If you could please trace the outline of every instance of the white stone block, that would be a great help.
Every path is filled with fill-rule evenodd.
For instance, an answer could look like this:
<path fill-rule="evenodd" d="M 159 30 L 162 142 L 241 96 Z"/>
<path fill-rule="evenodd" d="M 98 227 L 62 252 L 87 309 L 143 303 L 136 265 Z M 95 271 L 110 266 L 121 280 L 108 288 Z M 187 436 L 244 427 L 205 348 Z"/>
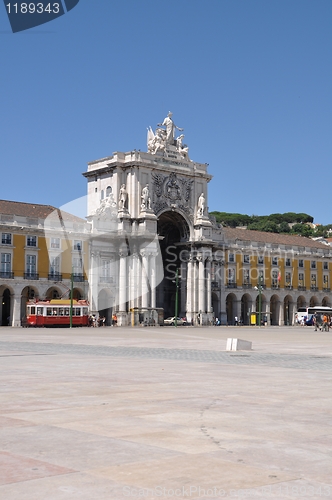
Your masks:
<path fill-rule="evenodd" d="M 252 350 L 252 342 L 251 342 L 244 340 L 233 338 L 228 338 L 226 344 L 226 351 L 231 351 L 248 350 Z"/>

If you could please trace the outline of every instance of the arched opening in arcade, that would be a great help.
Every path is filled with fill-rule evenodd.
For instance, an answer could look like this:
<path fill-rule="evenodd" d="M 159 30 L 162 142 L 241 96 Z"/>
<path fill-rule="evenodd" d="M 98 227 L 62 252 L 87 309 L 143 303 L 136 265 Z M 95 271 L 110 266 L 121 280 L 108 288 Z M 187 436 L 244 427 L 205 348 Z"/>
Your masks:
<path fill-rule="evenodd" d="M 241 309 L 240 320 L 240 324 L 247 325 L 251 324 L 250 323 L 250 315 L 252 308 L 252 300 L 249 294 L 244 294 L 241 299 Z"/>
<path fill-rule="evenodd" d="M 327 307 L 331 307 L 331 300 L 329 299 L 330 298 L 325 296 L 322 300 L 322 306 Z"/>
<path fill-rule="evenodd" d="M 279 298 L 277 295 L 273 295 L 270 300 L 270 322 L 272 326 L 279 326 L 279 322 L 280 304 Z"/>
<path fill-rule="evenodd" d="M 220 301 L 216 292 L 212 292 L 212 302 L 211 300 L 214 315 L 215 319 L 220 321 L 221 320 Z"/>
<path fill-rule="evenodd" d="M 293 324 L 293 317 L 294 313 L 293 308 L 293 301 L 291 296 L 289 295 L 287 295 L 284 299 L 284 325 L 285 325 L 289 326 Z"/>
<path fill-rule="evenodd" d="M 231 293 L 227 295 L 226 300 L 226 309 L 227 321 L 227 325 L 234 325 L 235 321 L 235 316 L 237 315 L 236 308 L 236 296 L 232 293 Z"/>
<path fill-rule="evenodd" d="M 306 301 L 305 297 L 301 295 L 297 299 L 297 311 L 298 311 L 302 308 L 306 308 Z"/>
<path fill-rule="evenodd" d="M 105 316 L 105 325 L 107 326 L 111 326 L 112 324 L 112 315 L 114 304 L 114 297 L 110 289 L 103 289 L 99 292 L 98 297 L 98 313 L 100 318 Z"/>
<path fill-rule="evenodd" d="M 164 274 L 164 278 L 157 288 L 156 299 L 157 307 L 164 309 L 164 317 L 175 316 L 176 302 L 177 297 L 177 306 L 178 316 L 182 316 L 186 314 L 186 268 L 187 270 L 185 255 L 190 234 L 188 223 L 182 215 L 175 211 L 166 211 L 161 214 L 158 219 L 157 231 L 160 238 L 160 246 L 162 258 Z M 179 277 L 177 281 L 176 276 L 177 271 Z"/>
<path fill-rule="evenodd" d="M 39 293 L 37 288 L 33 286 L 27 286 L 22 290 L 21 297 L 21 309 L 20 316 L 21 322 L 26 316 L 26 305 L 29 300 L 39 299 Z"/>
<path fill-rule="evenodd" d="M 2 307 L 1 314 L 1 326 L 8 326 L 10 325 L 11 317 L 11 308 L 12 304 L 11 297 L 11 291 L 9 288 L 1 287 L 0 290 Z"/>
<path fill-rule="evenodd" d="M 60 289 L 60 288 L 53 286 L 47 290 L 45 297 L 48 300 L 57 299 L 61 298 L 63 294 Z M 67 293 L 64 298 L 68 298 L 68 293 Z"/>
<path fill-rule="evenodd" d="M 314 307 L 319 305 L 319 301 L 317 297 L 313 296 L 310 299 L 309 307 L 310 305 L 310 307 Z"/>

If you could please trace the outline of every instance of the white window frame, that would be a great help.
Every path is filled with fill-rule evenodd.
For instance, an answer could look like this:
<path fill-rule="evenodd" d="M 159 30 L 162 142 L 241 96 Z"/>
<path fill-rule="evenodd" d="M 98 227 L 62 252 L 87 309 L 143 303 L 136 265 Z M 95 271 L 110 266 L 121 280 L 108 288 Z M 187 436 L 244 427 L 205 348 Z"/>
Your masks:
<path fill-rule="evenodd" d="M 12 245 L 13 238 L 12 233 L 4 232 L 2 234 L 1 240 L 1 244 L 4 245 Z M 5 235 L 9 235 L 10 237 L 10 242 L 4 241 L 4 237 Z"/>
<path fill-rule="evenodd" d="M 26 240 L 26 247 L 31 248 L 37 248 L 38 244 L 38 237 L 35 235 L 27 235 Z M 31 244 L 31 242 L 35 242 L 35 244 Z"/>

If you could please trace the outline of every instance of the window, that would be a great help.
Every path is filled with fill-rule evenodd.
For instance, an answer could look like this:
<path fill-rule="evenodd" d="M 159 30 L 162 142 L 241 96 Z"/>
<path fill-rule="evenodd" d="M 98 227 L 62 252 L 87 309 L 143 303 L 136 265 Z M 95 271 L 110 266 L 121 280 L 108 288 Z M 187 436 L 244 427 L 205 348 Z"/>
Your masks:
<path fill-rule="evenodd" d="M 272 257 L 272 265 L 274 266 L 278 266 L 278 257 Z"/>
<path fill-rule="evenodd" d="M 299 259 L 298 263 L 299 267 L 303 268 L 304 267 L 304 263 L 303 259 Z"/>
<path fill-rule="evenodd" d="M 323 264 L 323 268 L 324 270 L 328 270 L 328 262 L 324 262 Z"/>
<path fill-rule="evenodd" d="M 291 272 L 286 272 L 285 275 L 285 285 L 286 287 L 290 287 L 292 283 L 291 274 Z"/>
<path fill-rule="evenodd" d="M 264 282 L 264 272 L 263 270 L 259 270 L 258 280 L 259 284 L 263 284 Z"/>
<path fill-rule="evenodd" d="M 12 235 L 9 233 L 2 233 L 2 244 L 5 245 L 11 245 L 12 241 Z"/>
<path fill-rule="evenodd" d="M 250 282 L 250 276 L 249 272 L 250 273 L 249 269 L 244 269 L 243 274 L 243 284 L 248 285 Z"/>
<path fill-rule="evenodd" d="M 244 255 L 243 258 L 243 262 L 247 264 L 251 263 L 250 262 L 250 256 L 248 255 Z"/>
<path fill-rule="evenodd" d="M 316 274 L 311 274 L 311 285 L 312 287 L 316 287 Z"/>
<path fill-rule="evenodd" d="M 235 281 L 235 270 L 233 269 L 228 269 L 228 283 L 234 283 Z"/>
<path fill-rule="evenodd" d="M 264 263 L 264 257 L 260 255 L 259 257 L 258 255 L 258 263 L 259 265 L 263 265 Z"/>
<path fill-rule="evenodd" d="M 302 286 L 303 288 L 304 284 L 304 273 L 299 273 L 298 278 L 299 286 Z"/>
<path fill-rule="evenodd" d="M 311 261 L 311 269 L 316 269 L 316 261 Z"/>
<path fill-rule="evenodd" d="M 80 240 L 74 240 L 74 250 L 81 251 L 82 249 L 82 241 Z"/>
<path fill-rule="evenodd" d="M 59 275 L 60 271 L 60 257 L 58 256 L 56 257 L 50 257 L 50 274 L 53 275 Z"/>
<path fill-rule="evenodd" d="M 51 238 L 51 248 L 54 249 L 60 249 L 60 238 Z"/>
<path fill-rule="evenodd" d="M 286 258 L 285 261 L 285 266 L 290 267 L 291 265 L 291 259 L 290 258 Z"/>
<path fill-rule="evenodd" d="M 278 282 L 279 272 L 277 270 L 273 270 L 275 271 L 272 271 L 272 287 L 276 287 L 278 286 Z"/>
<path fill-rule="evenodd" d="M 11 254 L 9 253 L 1 253 L 1 274 L 3 274 L 11 272 Z"/>
<path fill-rule="evenodd" d="M 235 262 L 235 258 L 234 253 L 229 253 L 229 262 Z"/>
<path fill-rule="evenodd" d="M 82 260 L 79 258 L 73 258 L 73 263 L 72 261 L 73 267 L 73 274 L 82 274 Z"/>
<path fill-rule="evenodd" d="M 26 273 L 32 275 L 36 273 L 36 256 L 34 255 L 27 255 L 26 258 Z"/>
<path fill-rule="evenodd" d="M 100 199 L 103 200 L 104 198 L 104 190 L 101 190 L 101 192 Z"/>
<path fill-rule="evenodd" d="M 323 288 L 325 289 L 329 287 L 329 277 L 328 275 L 324 275 L 323 278 Z"/>
<path fill-rule="evenodd" d="M 30 247 L 37 247 L 37 236 L 33 236 L 29 235 L 27 237 L 27 246 Z"/>
<path fill-rule="evenodd" d="M 111 195 L 112 191 L 111 185 L 110 187 L 109 185 L 106 189 L 106 197 L 109 197 Z"/>

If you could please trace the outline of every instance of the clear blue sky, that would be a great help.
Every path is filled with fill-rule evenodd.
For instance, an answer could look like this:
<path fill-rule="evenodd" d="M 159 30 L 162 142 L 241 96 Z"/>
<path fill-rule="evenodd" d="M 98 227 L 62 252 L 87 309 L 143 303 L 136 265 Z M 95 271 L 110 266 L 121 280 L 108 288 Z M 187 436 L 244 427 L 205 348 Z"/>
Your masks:
<path fill-rule="evenodd" d="M 62 17 L 42 26 L 12 35 L 4 6 L 0 5 L 1 84 L 1 187 L 0 198 L 59 206 L 86 194 L 86 182 L 82 175 L 88 161 L 111 155 L 113 151 L 146 150 L 146 128 L 150 125 L 154 128 L 171 109 L 176 125 L 183 127 L 191 160 L 209 164 L 209 172 L 214 176 L 209 186 L 209 209 L 260 215 L 289 211 L 310 213 L 318 223 L 332 223 L 330 203 L 332 180 L 332 0 L 80 0 L 78 6 Z"/>

